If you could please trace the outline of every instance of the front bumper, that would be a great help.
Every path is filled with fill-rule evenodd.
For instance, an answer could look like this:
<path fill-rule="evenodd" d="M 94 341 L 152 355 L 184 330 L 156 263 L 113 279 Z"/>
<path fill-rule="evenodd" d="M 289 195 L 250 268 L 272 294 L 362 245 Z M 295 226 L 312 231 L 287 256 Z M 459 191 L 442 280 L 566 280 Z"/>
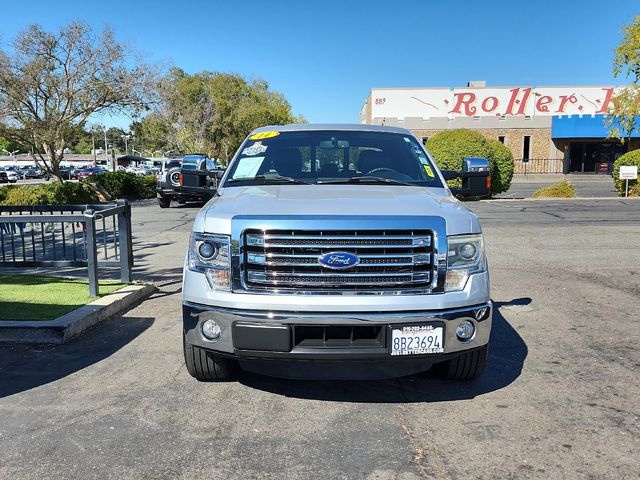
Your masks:
<path fill-rule="evenodd" d="M 413 371 L 426 370 L 433 364 L 443 361 L 467 350 L 472 350 L 486 345 L 489 340 L 492 318 L 492 302 L 465 307 L 440 310 L 378 313 L 332 312 L 276 312 L 220 308 L 185 302 L 183 306 L 183 322 L 186 339 L 189 343 L 217 353 L 244 361 L 243 366 L 254 365 L 256 360 L 271 360 L 271 368 L 281 361 L 319 361 L 338 364 L 348 361 L 354 364 L 361 363 L 370 367 L 372 363 L 384 364 L 393 369 L 401 364 Z M 432 324 L 444 327 L 444 352 L 437 354 L 414 355 L 403 357 L 391 357 L 389 348 L 391 327 L 404 324 Z M 379 332 L 377 344 L 356 345 L 349 341 L 310 346 L 296 343 L 296 333 L 300 327 L 370 327 Z M 456 337 L 455 328 L 462 319 L 472 321 L 476 328 L 475 335 L 470 341 L 462 342 Z M 202 323 L 211 318 L 220 326 L 222 332 L 219 340 L 213 342 L 206 339 L 201 332 Z"/>
<path fill-rule="evenodd" d="M 173 199 L 187 199 L 200 200 L 209 198 L 212 194 L 202 190 L 190 189 L 186 187 L 165 188 L 157 187 L 156 190 L 156 198 L 170 197 Z"/>

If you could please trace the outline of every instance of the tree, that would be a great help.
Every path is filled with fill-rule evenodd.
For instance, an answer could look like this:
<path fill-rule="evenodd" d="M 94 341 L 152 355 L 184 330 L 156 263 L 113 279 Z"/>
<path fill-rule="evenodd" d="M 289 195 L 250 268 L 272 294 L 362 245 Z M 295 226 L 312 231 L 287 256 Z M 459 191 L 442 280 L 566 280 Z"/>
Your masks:
<path fill-rule="evenodd" d="M 12 141 L 6 138 L 0 137 L 0 155 L 3 155 L 8 154 L 17 150 L 19 150 L 19 145 Z"/>
<path fill-rule="evenodd" d="M 54 33 L 46 32 L 40 25 L 32 25 L 17 36 L 9 49 L 0 48 L 0 136 L 16 141 L 30 151 L 35 161 L 59 179 L 59 167 L 72 137 L 94 114 L 117 111 L 137 115 L 153 101 L 154 67 L 135 61 L 133 50 L 115 40 L 112 30 L 105 28 L 98 36 L 83 22 L 73 22 Z"/>
<path fill-rule="evenodd" d="M 110 127 L 106 132 L 108 144 L 109 148 L 117 151 L 118 152 L 125 152 L 125 142 L 123 136 L 127 134 L 122 128 L 114 127 Z"/>
<path fill-rule="evenodd" d="M 141 120 L 132 123 L 130 129 L 136 139 L 136 144 L 139 145 L 141 151 L 145 150 L 151 153 L 158 151 L 162 152 L 176 148 L 174 130 L 168 122 L 161 115 L 156 112 L 151 112 Z"/>
<path fill-rule="evenodd" d="M 613 74 L 616 78 L 622 76 L 631 80 L 632 84 L 617 92 L 608 122 L 611 129 L 610 136 L 622 138 L 629 138 L 638 127 L 637 118 L 640 113 L 640 16 L 638 16 L 633 23 L 623 28 L 624 35 L 621 42 L 615 50 Z"/>
<path fill-rule="evenodd" d="M 144 138 L 161 148 L 169 148 L 184 152 L 202 152 L 224 163 L 230 158 L 249 132 L 255 128 L 269 124 L 302 123 L 305 119 L 292 114 L 290 105 L 283 95 L 270 89 L 268 83 L 262 80 L 248 80 L 237 74 L 202 72 L 191 75 L 179 69 L 174 69 L 163 81 L 161 91 L 162 102 L 154 112 L 143 119 L 140 126 L 131 127 L 139 130 Z M 164 145 L 160 147 L 162 136 L 166 139 Z"/>

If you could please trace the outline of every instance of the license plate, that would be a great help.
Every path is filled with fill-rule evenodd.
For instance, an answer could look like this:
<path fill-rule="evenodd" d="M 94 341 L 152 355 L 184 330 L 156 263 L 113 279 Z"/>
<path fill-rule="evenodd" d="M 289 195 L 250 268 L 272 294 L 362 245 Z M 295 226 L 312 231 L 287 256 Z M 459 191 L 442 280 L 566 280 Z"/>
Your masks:
<path fill-rule="evenodd" d="M 413 325 L 407 326 L 392 328 L 391 345 L 391 356 L 412 355 L 439 353 L 444 353 L 443 342 L 443 328 L 439 326 L 427 325 Z"/>

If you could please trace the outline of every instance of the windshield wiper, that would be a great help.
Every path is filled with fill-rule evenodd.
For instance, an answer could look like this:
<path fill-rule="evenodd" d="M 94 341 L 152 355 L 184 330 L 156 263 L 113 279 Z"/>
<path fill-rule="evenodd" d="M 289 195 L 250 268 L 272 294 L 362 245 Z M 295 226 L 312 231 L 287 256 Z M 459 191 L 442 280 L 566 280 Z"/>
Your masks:
<path fill-rule="evenodd" d="M 254 180 L 260 181 L 260 183 L 280 183 L 282 182 L 300 184 L 310 184 L 310 183 L 290 177 L 286 176 L 271 175 L 267 176 L 263 175 L 258 175 L 254 177 L 239 178 L 229 179 L 228 182 L 256 181 Z"/>
<path fill-rule="evenodd" d="M 412 186 L 416 186 L 414 184 L 386 178 L 373 176 L 357 176 L 359 177 L 354 177 L 342 179 L 336 179 L 324 181 L 319 181 L 318 184 L 340 184 L 363 183 L 369 183 L 373 184 L 377 183 L 392 184 L 397 185 Z"/>

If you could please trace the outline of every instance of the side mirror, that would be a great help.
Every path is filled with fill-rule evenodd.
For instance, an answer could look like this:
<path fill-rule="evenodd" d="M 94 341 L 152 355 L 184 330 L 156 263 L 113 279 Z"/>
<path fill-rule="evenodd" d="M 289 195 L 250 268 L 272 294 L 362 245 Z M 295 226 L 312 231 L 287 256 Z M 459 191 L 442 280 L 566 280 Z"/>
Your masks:
<path fill-rule="evenodd" d="M 213 172 L 215 173 L 215 177 L 219 182 L 222 178 L 226 170 L 224 169 L 217 169 Z"/>
<path fill-rule="evenodd" d="M 445 180 L 454 180 L 460 177 L 461 173 L 454 170 L 441 170 L 443 176 Z"/>

